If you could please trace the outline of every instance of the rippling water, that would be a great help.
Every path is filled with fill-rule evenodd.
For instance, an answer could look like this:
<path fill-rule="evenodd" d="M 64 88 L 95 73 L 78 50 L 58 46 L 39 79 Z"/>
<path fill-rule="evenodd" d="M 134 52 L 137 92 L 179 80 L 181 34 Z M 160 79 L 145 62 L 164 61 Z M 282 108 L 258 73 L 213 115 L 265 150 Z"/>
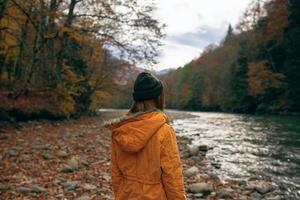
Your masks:
<path fill-rule="evenodd" d="M 267 178 L 271 177 L 273 180 L 285 194 L 286 197 L 293 199 L 300 199 L 300 117 L 294 116 L 257 116 L 219 113 L 193 112 L 188 112 L 195 116 L 192 118 L 174 120 L 173 125 L 178 135 L 191 137 L 194 143 L 206 144 L 214 148 L 208 151 L 207 156 L 221 164 L 221 168 L 214 171 L 224 180 L 231 179 L 244 179 L 254 176 L 259 176 Z"/>

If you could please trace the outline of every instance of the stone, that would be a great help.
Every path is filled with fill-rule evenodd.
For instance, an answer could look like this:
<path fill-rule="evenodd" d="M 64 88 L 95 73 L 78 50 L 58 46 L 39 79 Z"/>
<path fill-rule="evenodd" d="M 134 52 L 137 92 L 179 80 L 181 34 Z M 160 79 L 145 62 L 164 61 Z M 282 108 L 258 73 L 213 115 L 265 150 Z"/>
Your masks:
<path fill-rule="evenodd" d="M 246 189 L 250 190 L 254 190 L 260 193 L 261 194 L 265 194 L 272 191 L 276 189 L 276 187 L 270 183 L 269 182 L 261 181 L 256 180 L 258 181 L 250 181 L 248 185 L 247 184 Z"/>
<path fill-rule="evenodd" d="M 250 200 L 261 200 L 262 199 L 262 195 L 258 194 L 260 193 L 254 192 L 250 194 Z"/>
<path fill-rule="evenodd" d="M 261 194 L 265 194 L 269 192 L 274 190 L 275 188 L 269 183 L 264 182 L 261 182 L 257 183 L 255 187 L 256 191 L 257 191 Z"/>
<path fill-rule="evenodd" d="M 88 190 L 93 190 L 97 189 L 97 186 L 93 185 L 94 184 L 84 183 L 82 186 L 83 189 Z"/>
<path fill-rule="evenodd" d="M 220 169 L 221 168 L 221 164 L 219 163 L 214 163 L 216 162 L 212 163 L 212 166 L 217 169 Z"/>
<path fill-rule="evenodd" d="M 42 187 L 37 185 L 34 185 L 30 188 L 31 192 L 38 193 L 42 193 L 48 191 L 46 189 Z"/>
<path fill-rule="evenodd" d="M 77 159 L 73 157 L 73 158 L 70 159 L 67 163 L 68 164 L 63 165 L 63 167 L 61 171 L 66 173 L 71 172 L 77 171 L 79 168 L 79 164 Z"/>
<path fill-rule="evenodd" d="M 50 160 L 54 159 L 54 155 L 53 157 L 52 155 L 48 153 L 45 153 L 41 156 L 46 160 Z"/>
<path fill-rule="evenodd" d="M 199 198 L 203 197 L 203 194 L 201 193 L 197 193 L 193 195 L 194 197 Z"/>
<path fill-rule="evenodd" d="M 201 151 L 208 151 L 208 146 L 204 144 L 202 144 L 198 146 L 198 149 Z"/>
<path fill-rule="evenodd" d="M 75 200 L 89 200 L 90 199 L 88 194 L 85 194 L 79 197 L 75 198 Z"/>
<path fill-rule="evenodd" d="M 188 186 L 188 191 L 189 191 L 193 193 L 201 193 L 205 195 L 209 195 L 212 191 L 213 193 L 213 189 L 212 185 L 205 183 L 194 183 L 196 184 L 192 184 Z"/>
<path fill-rule="evenodd" d="M 220 198 L 231 199 L 232 197 L 231 192 L 232 191 L 227 189 L 224 189 L 220 190 L 217 194 L 218 197 Z"/>
<path fill-rule="evenodd" d="M 31 191 L 31 189 L 26 187 L 19 187 L 19 189 L 18 187 L 16 191 L 19 193 L 23 194 L 24 195 L 28 195 Z"/>
<path fill-rule="evenodd" d="M 43 150 L 47 150 L 51 149 L 51 144 L 36 144 L 32 147 L 35 149 Z"/>
<path fill-rule="evenodd" d="M 58 150 L 57 156 L 63 158 L 64 158 L 68 157 L 68 153 L 66 151 L 62 150 L 60 150 L 59 152 Z"/>
<path fill-rule="evenodd" d="M 104 172 L 101 174 L 103 179 L 107 181 L 110 181 L 111 178 L 109 174 L 105 172 Z"/>
<path fill-rule="evenodd" d="M 78 181 L 67 181 L 67 182 L 60 184 L 69 191 L 71 192 L 75 192 L 77 188 L 78 184 Z"/>
<path fill-rule="evenodd" d="M 13 186 L 9 184 L 0 184 L 0 191 L 5 191 L 3 192 L 8 191 L 13 189 Z"/>
<path fill-rule="evenodd" d="M 282 198 L 278 195 L 274 196 L 268 196 L 264 198 L 267 200 L 281 200 Z"/>
<path fill-rule="evenodd" d="M 194 156 L 198 155 L 199 151 L 199 149 L 197 145 L 187 145 L 187 149 L 188 149 L 189 156 Z"/>
<path fill-rule="evenodd" d="M 190 177 L 196 175 L 199 171 L 200 170 L 196 167 L 195 166 L 191 167 L 184 172 L 184 174 L 186 177 Z"/>
<path fill-rule="evenodd" d="M 20 155 L 19 154 L 16 150 L 12 149 L 5 149 L 4 154 L 5 155 L 13 157 Z"/>

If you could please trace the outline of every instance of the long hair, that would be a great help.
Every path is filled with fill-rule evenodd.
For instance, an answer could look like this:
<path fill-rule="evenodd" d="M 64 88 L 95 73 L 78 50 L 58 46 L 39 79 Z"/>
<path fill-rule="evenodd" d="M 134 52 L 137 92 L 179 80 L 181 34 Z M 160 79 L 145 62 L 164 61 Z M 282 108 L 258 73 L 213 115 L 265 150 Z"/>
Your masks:
<path fill-rule="evenodd" d="M 130 109 L 129 110 L 128 114 L 131 114 L 139 112 L 143 112 L 148 111 L 152 109 L 158 109 L 162 111 L 164 111 L 165 102 L 164 101 L 164 93 L 162 90 L 162 94 L 156 98 L 155 99 L 151 99 L 142 101 L 134 101 Z"/>

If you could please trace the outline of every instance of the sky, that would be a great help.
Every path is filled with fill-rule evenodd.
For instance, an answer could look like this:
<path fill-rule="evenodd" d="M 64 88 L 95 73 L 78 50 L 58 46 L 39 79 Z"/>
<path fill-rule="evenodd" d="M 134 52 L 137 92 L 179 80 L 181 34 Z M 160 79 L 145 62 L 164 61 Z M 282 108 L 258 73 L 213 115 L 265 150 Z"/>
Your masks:
<path fill-rule="evenodd" d="M 154 16 L 167 26 L 165 30 L 166 37 L 161 41 L 164 45 L 160 51 L 160 57 L 157 59 L 158 63 L 155 67 L 155 69 L 160 70 L 168 68 L 176 68 L 182 66 L 195 58 L 199 57 L 204 48 L 210 44 L 218 44 L 225 35 L 229 24 L 236 25 L 247 6 L 252 0 L 156 0 L 157 9 Z"/>

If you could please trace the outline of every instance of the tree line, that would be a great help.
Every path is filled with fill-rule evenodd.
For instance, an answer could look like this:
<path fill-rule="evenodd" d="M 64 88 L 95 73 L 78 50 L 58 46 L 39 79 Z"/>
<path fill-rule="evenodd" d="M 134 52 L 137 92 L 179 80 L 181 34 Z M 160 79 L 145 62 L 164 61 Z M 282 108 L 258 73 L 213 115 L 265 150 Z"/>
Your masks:
<path fill-rule="evenodd" d="M 167 88 L 166 92 L 167 106 L 171 108 L 197 110 L 218 110 L 231 112 L 250 113 L 268 113 L 291 112 L 300 112 L 300 3 L 296 0 L 278 0 L 264 1 L 254 0 L 248 7 L 240 21 L 234 29 L 230 24 L 227 33 L 223 41 L 218 45 L 209 45 L 199 57 L 176 70 L 171 71 L 162 77 Z"/>
<path fill-rule="evenodd" d="M 163 35 L 162 30 L 164 26 L 151 16 L 154 8 L 150 2 L 115 0 L 1 0 L 0 9 L 0 120 L 11 120 L 15 118 L 23 119 L 44 117 L 56 118 L 76 116 L 87 112 L 91 112 L 99 108 L 110 94 L 112 89 L 115 85 L 113 80 L 115 71 L 123 67 L 131 67 L 135 61 L 152 63 L 157 55 L 157 48 L 160 44 L 160 39 Z M 122 58 L 113 57 L 117 55 Z"/>

